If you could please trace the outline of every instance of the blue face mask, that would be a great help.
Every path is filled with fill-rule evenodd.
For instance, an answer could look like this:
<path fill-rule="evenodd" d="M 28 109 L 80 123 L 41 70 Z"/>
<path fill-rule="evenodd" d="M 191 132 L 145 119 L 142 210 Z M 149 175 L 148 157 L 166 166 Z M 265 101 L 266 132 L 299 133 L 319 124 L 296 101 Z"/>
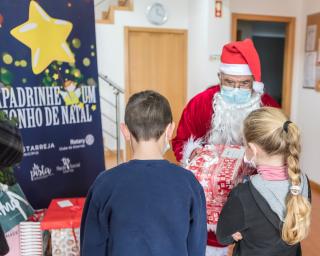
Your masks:
<path fill-rule="evenodd" d="M 223 98 L 227 103 L 234 104 L 243 104 L 249 102 L 250 99 L 252 94 L 251 89 L 235 88 L 230 87 L 226 86 L 221 86 L 221 94 Z"/>

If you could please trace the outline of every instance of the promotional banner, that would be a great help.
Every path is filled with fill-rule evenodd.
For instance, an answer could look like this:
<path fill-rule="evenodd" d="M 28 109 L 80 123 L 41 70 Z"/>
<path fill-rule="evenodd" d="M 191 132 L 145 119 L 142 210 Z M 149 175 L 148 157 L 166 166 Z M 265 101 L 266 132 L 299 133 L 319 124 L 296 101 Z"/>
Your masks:
<path fill-rule="evenodd" d="M 11 118 L 16 118 L 23 135 L 24 147 L 24 158 L 21 164 L 15 170 L 15 176 L 30 203 L 35 209 L 47 207 L 53 198 L 85 196 L 90 186 L 98 174 L 104 170 L 104 158 L 99 98 L 95 36 L 94 0 L 0 0 L 0 110 L 4 111 Z"/>

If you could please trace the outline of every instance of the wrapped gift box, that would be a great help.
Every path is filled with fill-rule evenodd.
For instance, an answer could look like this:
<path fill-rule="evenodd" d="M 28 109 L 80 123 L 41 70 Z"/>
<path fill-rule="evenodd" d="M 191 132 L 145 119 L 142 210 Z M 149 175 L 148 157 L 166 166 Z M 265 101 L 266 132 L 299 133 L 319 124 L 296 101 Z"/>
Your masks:
<path fill-rule="evenodd" d="M 186 168 L 193 172 L 195 176 L 201 184 L 203 186 L 206 198 L 207 214 L 208 229 L 213 231 L 216 225 L 223 206 L 227 199 L 228 195 L 231 190 L 242 178 L 245 173 L 243 166 L 243 157 L 245 151 L 243 147 L 235 145 L 205 145 L 200 151 L 198 155 L 194 158 L 192 160 Z"/>
<path fill-rule="evenodd" d="M 40 228 L 40 223 L 38 222 L 21 222 L 20 225 L 20 250 L 21 256 L 42 256 L 43 254 L 43 234 L 41 229 Z"/>
<path fill-rule="evenodd" d="M 20 229 L 20 250 L 21 256 L 40 256 L 45 255 L 48 247 L 49 239 L 49 231 L 42 231 L 40 224 L 44 217 L 46 211 L 44 210 L 36 210 L 33 215 L 29 217 L 28 221 L 21 222 L 19 225 Z"/>
<path fill-rule="evenodd" d="M 61 255 L 76 256 L 80 256 L 80 228 L 82 212 L 85 201 L 85 198 L 68 198 L 66 199 L 55 199 L 51 202 L 47 212 L 41 224 L 41 230 L 51 230 L 52 255 L 55 256 Z"/>
<path fill-rule="evenodd" d="M 28 202 L 21 188 L 17 183 L 12 186 L 10 186 L 0 183 L 0 223 L 5 233 L 9 231 L 15 227 L 21 222 L 26 220 L 33 214 L 34 210 Z"/>
<path fill-rule="evenodd" d="M 80 228 L 70 229 L 72 228 L 64 229 L 55 229 L 51 231 L 52 245 L 52 254 L 53 256 L 58 255 L 79 256 L 80 254 L 79 250 L 80 232 Z"/>

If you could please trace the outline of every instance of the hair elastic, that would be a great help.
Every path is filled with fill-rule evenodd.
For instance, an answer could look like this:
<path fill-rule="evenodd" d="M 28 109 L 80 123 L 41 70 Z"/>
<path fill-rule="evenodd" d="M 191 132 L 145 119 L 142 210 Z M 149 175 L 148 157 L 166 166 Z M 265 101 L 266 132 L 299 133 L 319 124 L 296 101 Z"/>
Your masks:
<path fill-rule="evenodd" d="M 288 132 L 288 127 L 290 123 L 293 123 L 290 121 L 286 121 L 283 125 L 283 129 L 287 134 Z"/>
<path fill-rule="evenodd" d="M 291 184 L 290 189 L 291 194 L 296 196 L 300 194 L 301 192 L 301 186 L 296 185 L 292 185 Z"/>

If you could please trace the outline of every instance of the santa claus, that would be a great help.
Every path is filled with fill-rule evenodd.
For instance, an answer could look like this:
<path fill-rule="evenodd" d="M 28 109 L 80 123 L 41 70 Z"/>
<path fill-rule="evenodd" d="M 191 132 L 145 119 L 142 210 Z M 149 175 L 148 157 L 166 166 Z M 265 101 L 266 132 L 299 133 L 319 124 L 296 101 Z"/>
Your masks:
<path fill-rule="evenodd" d="M 220 71 L 218 75 L 220 80 L 220 84 L 209 88 L 194 97 L 188 104 L 184 110 L 177 130 L 177 134 L 172 143 L 176 159 L 186 166 L 192 158 L 197 155 L 197 151 L 205 145 L 243 145 L 242 139 L 241 128 L 244 119 L 250 112 L 262 106 L 268 106 L 279 107 L 278 103 L 267 94 L 263 92 L 264 86 L 261 80 L 261 76 L 260 59 L 251 39 L 247 39 L 243 41 L 233 42 L 224 46 L 221 57 Z M 210 229 L 208 236 L 207 256 L 222 256 L 227 255 L 227 248 L 217 242 L 214 230 Z"/>

